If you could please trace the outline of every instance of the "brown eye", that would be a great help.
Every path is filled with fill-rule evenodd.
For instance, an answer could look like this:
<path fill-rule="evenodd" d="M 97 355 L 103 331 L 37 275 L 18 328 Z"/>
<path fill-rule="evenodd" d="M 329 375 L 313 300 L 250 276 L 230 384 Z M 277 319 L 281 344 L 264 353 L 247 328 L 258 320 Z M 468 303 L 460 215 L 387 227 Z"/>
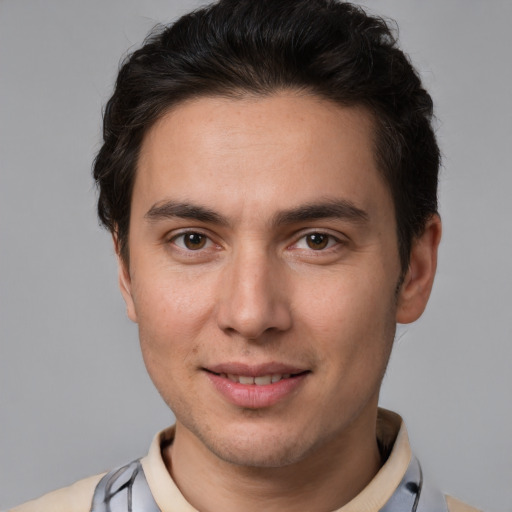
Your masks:
<path fill-rule="evenodd" d="M 206 244 L 207 240 L 208 240 L 206 236 L 200 233 L 192 232 L 181 235 L 182 241 L 183 239 L 183 244 L 187 249 L 192 250 L 198 250 L 203 248 Z"/>
<path fill-rule="evenodd" d="M 306 242 L 309 248 L 315 250 L 321 250 L 327 247 L 329 240 L 330 236 L 325 234 L 319 233 L 313 233 L 306 236 Z"/>

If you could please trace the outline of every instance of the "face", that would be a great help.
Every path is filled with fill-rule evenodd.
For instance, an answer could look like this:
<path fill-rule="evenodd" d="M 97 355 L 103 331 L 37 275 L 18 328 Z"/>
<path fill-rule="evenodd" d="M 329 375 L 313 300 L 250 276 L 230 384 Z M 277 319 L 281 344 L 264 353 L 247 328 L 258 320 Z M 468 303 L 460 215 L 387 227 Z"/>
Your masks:
<path fill-rule="evenodd" d="M 144 139 L 133 194 L 129 239 L 130 269 L 121 265 L 120 280 L 129 315 L 138 324 L 144 362 L 157 388 L 176 416 L 178 429 L 220 459 L 249 466 L 280 466 L 296 462 L 344 437 L 357 426 L 375 421 L 378 393 L 392 345 L 397 317 L 397 288 L 400 272 L 393 203 L 374 162 L 371 116 L 362 108 L 345 108 L 315 97 L 282 93 L 271 97 L 238 99 L 202 98 L 179 105 L 155 124 Z"/>

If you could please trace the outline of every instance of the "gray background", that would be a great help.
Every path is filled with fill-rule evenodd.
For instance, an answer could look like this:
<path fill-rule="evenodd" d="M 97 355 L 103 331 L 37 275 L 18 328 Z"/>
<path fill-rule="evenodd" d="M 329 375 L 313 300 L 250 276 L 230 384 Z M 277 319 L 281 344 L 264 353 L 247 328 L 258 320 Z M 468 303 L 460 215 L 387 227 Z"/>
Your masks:
<path fill-rule="evenodd" d="M 200 4 L 194 1 L 144 0 L 0 0 L 0 508 L 4 508 L 145 454 L 153 434 L 173 420 L 148 378 L 139 355 L 136 328 L 127 321 L 116 281 L 116 270 L 109 236 L 98 227 L 95 215 L 95 194 L 90 176 L 91 161 L 99 146 L 101 107 L 109 96 L 120 56 L 138 44 L 156 21 L 166 22 Z M 437 105 L 438 132 L 445 159 L 440 188 L 444 229 L 439 271 L 431 302 L 423 318 L 413 326 L 401 327 L 382 393 L 382 405 L 400 411 L 407 422 L 413 444 L 426 470 L 444 490 L 490 511 L 512 511 L 511 312 L 512 271 L 512 179 L 510 150 L 512 145 L 512 1 L 367 0 L 370 9 L 399 21 L 402 44 L 421 71 Z"/>

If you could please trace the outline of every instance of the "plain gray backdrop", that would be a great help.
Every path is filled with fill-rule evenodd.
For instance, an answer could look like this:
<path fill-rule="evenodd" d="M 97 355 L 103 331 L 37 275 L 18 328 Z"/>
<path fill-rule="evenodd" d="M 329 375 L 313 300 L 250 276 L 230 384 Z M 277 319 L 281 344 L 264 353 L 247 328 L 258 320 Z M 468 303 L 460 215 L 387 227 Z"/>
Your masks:
<path fill-rule="evenodd" d="M 120 57 L 137 46 L 156 22 L 168 22 L 201 3 L 196 1 L 143 0 L 0 0 L 0 508 L 5 508 L 144 455 L 155 432 L 173 422 L 173 416 L 153 388 L 139 354 L 136 326 L 128 322 L 117 286 L 115 261 L 110 236 L 99 228 L 95 215 L 95 192 L 90 174 L 91 163 L 100 143 L 101 109 L 111 92 Z M 512 306 L 512 157 L 512 4 L 510 0 L 475 1 L 463 0 L 369 0 L 363 3 L 373 11 L 398 20 L 402 45 L 418 67 L 436 103 L 437 128 L 444 157 L 440 193 L 444 230 L 438 274 L 428 310 L 416 324 L 399 328 L 397 342 L 383 388 L 381 405 L 401 412 L 407 423 L 413 446 L 426 471 L 443 490 L 489 511 L 512 511 L 512 414 L 511 410 Z"/>

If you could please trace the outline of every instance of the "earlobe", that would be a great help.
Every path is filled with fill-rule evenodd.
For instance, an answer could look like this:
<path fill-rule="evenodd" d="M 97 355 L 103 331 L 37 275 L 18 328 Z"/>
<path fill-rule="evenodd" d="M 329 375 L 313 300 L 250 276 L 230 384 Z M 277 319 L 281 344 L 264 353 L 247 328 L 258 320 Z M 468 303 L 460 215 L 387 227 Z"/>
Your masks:
<path fill-rule="evenodd" d="M 121 293 L 125 302 L 127 314 L 130 320 L 136 323 L 138 322 L 135 305 L 132 293 L 132 284 L 129 269 L 126 263 L 120 253 L 119 243 L 116 235 L 114 233 L 113 238 L 114 247 L 117 259 L 118 267 L 118 281 Z"/>
<path fill-rule="evenodd" d="M 432 288 L 437 266 L 437 254 L 442 230 L 440 216 L 436 214 L 429 219 L 422 234 L 413 240 L 411 250 L 409 266 L 398 294 L 396 321 L 404 324 L 413 322 L 421 316 L 427 304 Z"/>

